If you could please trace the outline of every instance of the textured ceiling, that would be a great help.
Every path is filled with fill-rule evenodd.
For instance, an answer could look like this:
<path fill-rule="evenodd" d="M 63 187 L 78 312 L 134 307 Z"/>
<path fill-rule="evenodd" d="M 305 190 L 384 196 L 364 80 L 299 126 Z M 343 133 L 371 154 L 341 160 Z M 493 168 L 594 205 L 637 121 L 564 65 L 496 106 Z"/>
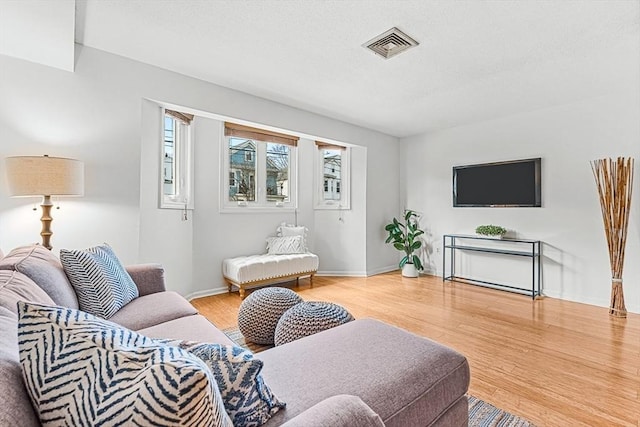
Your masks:
<path fill-rule="evenodd" d="M 640 80 L 640 1 L 634 0 L 437 1 L 321 0 L 278 1 L 196 0 L 76 0 L 76 42 L 320 114 L 401 137 L 567 103 L 628 88 L 629 81 Z M 360 45 L 395 25 L 420 42 L 419 46 L 385 61 Z"/>

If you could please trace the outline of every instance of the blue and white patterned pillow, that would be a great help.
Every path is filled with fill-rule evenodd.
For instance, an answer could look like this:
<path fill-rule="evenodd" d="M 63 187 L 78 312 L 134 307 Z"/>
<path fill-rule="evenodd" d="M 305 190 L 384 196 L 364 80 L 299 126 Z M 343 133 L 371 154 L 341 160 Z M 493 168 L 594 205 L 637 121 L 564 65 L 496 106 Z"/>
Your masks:
<path fill-rule="evenodd" d="M 115 324 L 77 310 L 18 302 L 18 329 L 19 352 L 25 383 L 33 404 L 44 426 L 74 425 L 165 425 L 234 427 L 225 411 L 223 402 L 212 374 L 202 360 L 177 347 L 167 346 Z"/>
<path fill-rule="evenodd" d="M 109 318 L 121 308 L 139 295 L 137 287 L 109 245 L 104 244 L 83 250 L 60 250 L 60 259 L 64 270 L 77 295 L 79 306 L 81 310 L 105 319 Z"/>
<path fill-rule="evenodd" d="M 177 345 L 202 359 L 212 372 L 218 385 L 226 410 L 236 427 L 257 427 L 267 422 L 272 416 L 287 405 L 276 397 L 260 375 L 263 365 L 262 361 L 254 358 L 253 353 L 241 347 L 220 344 L 204 343 L 197 343 L 185 341 L 180 342 L 174 341 L 173 345 Z"/>

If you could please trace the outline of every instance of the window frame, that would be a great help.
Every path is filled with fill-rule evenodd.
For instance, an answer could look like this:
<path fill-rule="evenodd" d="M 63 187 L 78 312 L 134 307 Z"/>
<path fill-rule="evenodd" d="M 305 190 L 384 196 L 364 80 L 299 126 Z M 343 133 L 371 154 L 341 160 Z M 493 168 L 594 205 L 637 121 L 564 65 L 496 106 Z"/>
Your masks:
<path fill-rule="evenodd" d="M 226 135 L 223 127 L 220 146 L 221 152 L 220 158 L 221 164 L 221 171 L 219 208 L 221 213 L 258 212 L 267 212 L 282 211 L 293 212 L 297 207 L 298 175 L 297 171 L 298 153 L 297 144 L 287 144 L 277 140 L 270 141 L 268 130 L 264 137 L 256 138 L 240 137 L 253 141 L 256 147 L 255 154 L 256 167 L 255 172 L 255 201 L 229 201 L 230 176 L 231 172 L 229 143 L 231 138 L 240 138 L 233 135 Z M 287 145 L 289 152 L 288 191 L 288 201 L 268 201 L 267 186 L 267 143 Z"/>
<path fill-rule="evenodd" d="M 351 174 L 351 147 L 316 141 L 315 150 L 314 197 L 314 209 L 321 210 L 351 210 L 350 202 Z M 324 200 L 325 184 L 329 189 L 335 188 L 333 184 L 328 182 L 324 175 L 324 156 L 323 151 L 327 149 L 341 150 L 340 179 L 340 183 L 336 192 L 340 194 L 340 200 Z"/>
<path fill-rule="evenodd" d="M 161 116 L 160 158 L 159 185 L 159 208 L 164 209 L 169 209 L 194 210 L 194 167 L 193 144 L 193 125 L 191 121 L 187 122 L 167 113 L 168 108 L 161 107 Z M 164 168 L 166 148 L 165 145 L 165 117 L 170 117 L 174 122 L 174 153 L 173 162 L 175 171 L 174 176 L 176 192 L 173 194 L 165 194 L 164 188 L 165 184 Z"/>

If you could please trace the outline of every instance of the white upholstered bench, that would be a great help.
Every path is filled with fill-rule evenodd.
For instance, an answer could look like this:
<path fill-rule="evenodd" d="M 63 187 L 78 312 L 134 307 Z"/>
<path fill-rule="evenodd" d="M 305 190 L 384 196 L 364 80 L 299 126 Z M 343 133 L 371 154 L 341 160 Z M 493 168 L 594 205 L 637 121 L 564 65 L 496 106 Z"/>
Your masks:
<path fill-rule="evenodd" d="M 281 282 L 302 277 L 309 276 L 312 286 L 312 280 L 318 269 L 319 259 L 317 255 L 310 253 L 274 255 L 268 254 L 235 257 L 224 260 L 222 271 L 231 293 L 233 286 L 238 286 L 240 297 L 244 298 L 246 288 Z"/>

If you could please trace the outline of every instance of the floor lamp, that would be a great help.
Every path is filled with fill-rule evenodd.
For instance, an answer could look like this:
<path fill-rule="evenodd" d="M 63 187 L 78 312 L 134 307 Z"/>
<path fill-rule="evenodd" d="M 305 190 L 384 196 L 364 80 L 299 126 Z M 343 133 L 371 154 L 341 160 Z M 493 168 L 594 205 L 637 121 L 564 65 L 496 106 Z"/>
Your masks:
<path fill-rule="evenodd" d="M 42 225 L 42 245 L 48 249 L 52 248 L 50 241 L 52 235 L 51 226 L 52 219 L 51 214 L 51 196 L 82 196 L 84 192 L 84 163 L 80 161 L 66 158 L 52 157 L 46 156 L 23 156 L 9 157 L 5 159 L 7 177 L 9 188 L 10 196 L 42 196 L 43 200 L 41 205 L 42 211 L 41 221 Z"/>

